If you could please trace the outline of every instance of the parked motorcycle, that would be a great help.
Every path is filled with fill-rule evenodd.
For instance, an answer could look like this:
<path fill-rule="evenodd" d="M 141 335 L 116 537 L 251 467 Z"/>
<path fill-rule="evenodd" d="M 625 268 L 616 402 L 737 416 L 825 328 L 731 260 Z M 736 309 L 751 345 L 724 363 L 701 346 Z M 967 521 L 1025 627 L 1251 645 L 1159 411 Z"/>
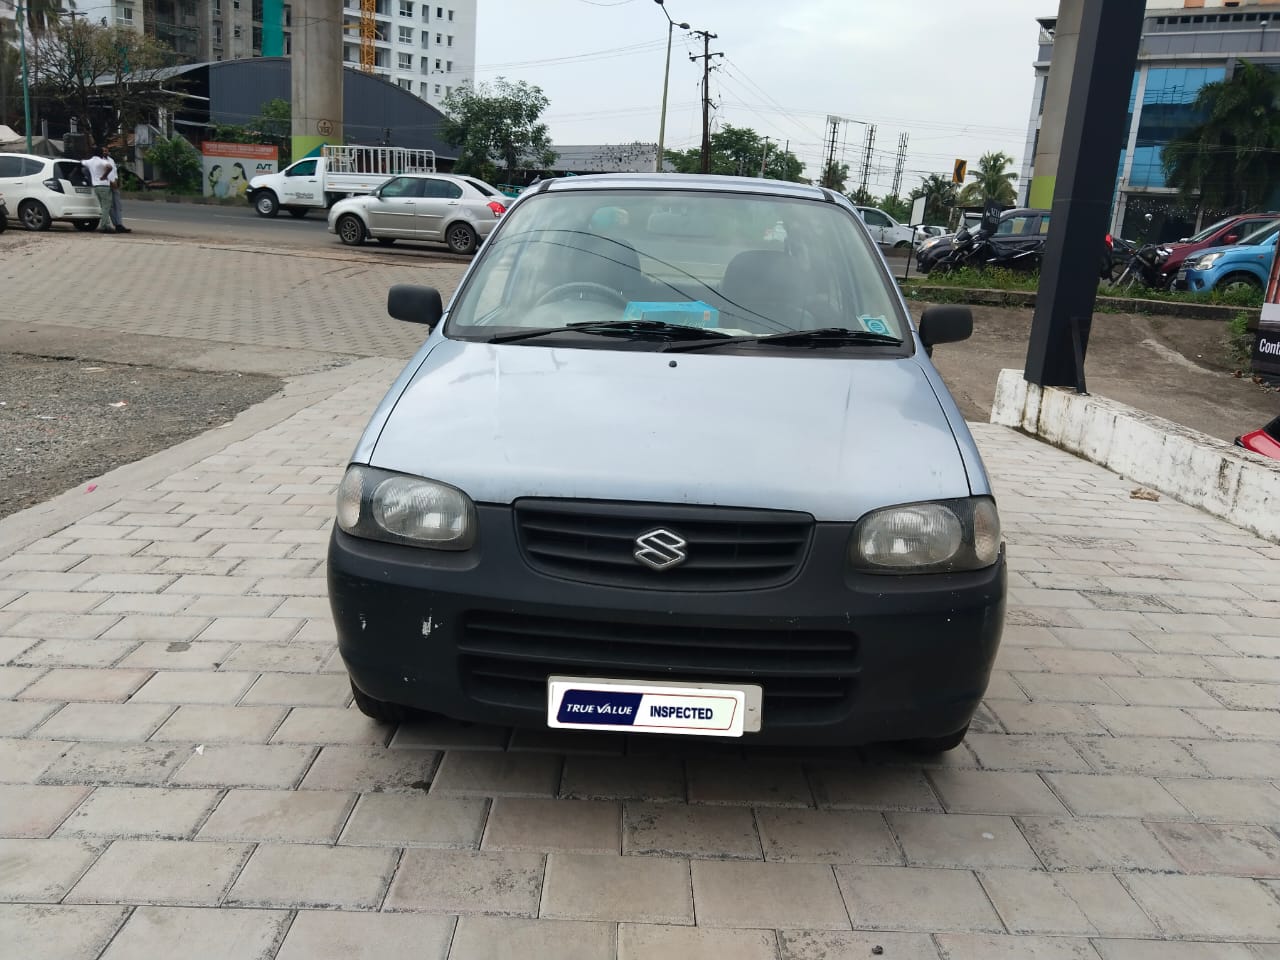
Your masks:
<path fill-rule="evenodd" d="M 1044 249 L 1043 238 L 1032 238 L 1034 242 L 1019 245 L 1015 248 L 991 243 L 990 234 L 980 229 L 972 231 L 967 227 L 962 227 L 953 240 L 951 249 L 934 264 L 929 273 L 945 274 L 964 268 L 982 269 L 997 268 L 1018 271 L 1034 271 L 1040 267 Z"/>
<path fill-rule="evenodd" d="M 1277 417 L 1261 429 L 1236 438 L 1235 444 L 1253 452 L 1270 458 L 1280 460 L 1280 417 Z"/>
<path fill-rule="evenodd" d="M 1111 284 L 1112 290 L 1123 291 L 1130 291 L 1136 286 L 1153 290 L 1166 290 L 1171 284 L 1172 278 L 1166 274 L 1162 268 L 1170 253 L 1169 248 L 1155 244 L 1146 244 L 1134 249 L 1130 248 L 1123 272 Z"/>

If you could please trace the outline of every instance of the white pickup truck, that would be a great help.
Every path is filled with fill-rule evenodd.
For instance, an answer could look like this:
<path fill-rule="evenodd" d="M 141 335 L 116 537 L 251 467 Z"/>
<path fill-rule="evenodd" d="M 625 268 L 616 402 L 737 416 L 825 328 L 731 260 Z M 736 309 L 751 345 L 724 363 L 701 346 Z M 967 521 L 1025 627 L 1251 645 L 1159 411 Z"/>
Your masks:
<path fill-rule="evenodd" d="M 323 146 L 320 157 L 310 157 L 297 161 L 278 173 L 254 177 L 249 184 L 247 199 L 261 217 L 275 217 L 282 208 L 295 217 L 304 217 L 311 209 L 326 209 L 342 198 L 370 193 L 393 176 L 409 173 L 436 173 L 436 161 L 434 150 L 350 145 Z"/>

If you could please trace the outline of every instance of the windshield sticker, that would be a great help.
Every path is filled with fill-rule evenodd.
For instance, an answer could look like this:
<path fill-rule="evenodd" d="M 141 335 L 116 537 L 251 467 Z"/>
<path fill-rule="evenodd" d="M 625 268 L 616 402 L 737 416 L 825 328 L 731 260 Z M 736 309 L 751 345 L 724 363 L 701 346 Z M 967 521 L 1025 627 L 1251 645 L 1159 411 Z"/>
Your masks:
<path fill-rule="evenodd" d="M 889 335 L 893 334 L 884 316 L 875 317 L 869 316 L 860 316 L 859 320 L 864 330 L 872 333 Z"/>
<path fill-rule="evenodd" d="M 623 316 L 624 320 L 637 321 L 654 320 L 682 324 L 703 329 L 717 328 L 719 324 L 719 311 L 707 303 L 700 301 L 666 302 L 633 302 L 628 303 Z"/>

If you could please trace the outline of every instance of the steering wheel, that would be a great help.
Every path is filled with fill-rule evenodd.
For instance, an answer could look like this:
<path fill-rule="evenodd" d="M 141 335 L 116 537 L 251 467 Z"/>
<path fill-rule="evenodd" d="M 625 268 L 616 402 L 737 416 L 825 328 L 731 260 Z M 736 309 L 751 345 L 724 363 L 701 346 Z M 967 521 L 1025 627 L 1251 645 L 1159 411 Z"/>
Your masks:
<path fill-rule="evenodd" d="M 579 299 L 591 299 L 624 308 L 629 301 L 617 291 L 603 284 L 587 281 L 571 281 L 554 286 L 537 299 L 534 307 L 539 307 L 552 302 L 570 298 L 575 292 Z"/>

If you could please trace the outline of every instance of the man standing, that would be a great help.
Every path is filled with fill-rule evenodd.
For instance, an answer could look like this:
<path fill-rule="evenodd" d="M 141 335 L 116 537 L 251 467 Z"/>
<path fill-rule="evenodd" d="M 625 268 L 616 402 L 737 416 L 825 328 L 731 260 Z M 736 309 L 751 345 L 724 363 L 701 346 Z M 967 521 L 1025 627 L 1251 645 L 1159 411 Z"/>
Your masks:
<path fill-rule="evenodd" d="M 111 203 L 110 210 L 111 220 L 116 233 L 131 233 L 131 229 L 124 226 L 122 220 L 121 183 L 116 163 L 104 146 L 103 151 L 103 157 L 110 165 L 109 178 L 111 190 Z"/>
<path fill-rule="evenodd" d="M 81 162 L 90 175 L 90 180 L 100 208 L 99 233 L 114 233 L 111 217 L 112 197 L 111 177 L 114 173 L 114 168 L 109 158 L 107 148 L 103 146 L 98 154 Z"/>

